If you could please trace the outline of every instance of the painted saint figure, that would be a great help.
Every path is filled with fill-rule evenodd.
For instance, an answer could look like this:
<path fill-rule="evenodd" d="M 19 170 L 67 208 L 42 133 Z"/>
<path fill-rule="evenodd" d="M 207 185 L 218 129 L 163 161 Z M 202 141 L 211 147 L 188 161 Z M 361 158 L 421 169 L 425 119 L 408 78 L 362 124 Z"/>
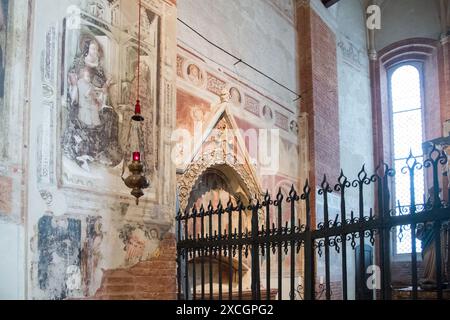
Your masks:
<path fill-rule="evenodd" d="M 81 122 L 88 126 L 100 126 L 99 109 L 100 101 L 97 96 L 94 88 L 92 84 L 89 70 L 86 68 L 81 70 L 81 75 L 80 79 L 76 83 L 75 92 L 73 92 L 72 101 L 78 101 L 79 105 L 79 112 L 78 117 Z"/>
<path fill-rule="evenodd" d="M 263 111 L 263 115 L 266 120 L 271 121 L 273 120 L 273 113 L 270 107 L 266 105 L 265 107 L 264 105 Z"/>
<path fill-rule="evenodd" d="M 102 51 L 98 42 L 92 38 L 83 40 L 81 54 L 76 57 L 68 75 L 68 96 L 69 114 L 68 125 L 63 138 L 63 146 L 65 155 L 87 171 L 90 171 L 90 163 L 97 162 L 107 166 L 116 166 L 121 162 L 122 154 L 118 139 L 119 121 L 118 116 L 111 104 L 109 90 L 112 84 L 112 80 L 107 78 L 103 66 Z"/>
<path fill-rule="evenodd" d="M 240 105 L 242 102 L 241 94 L 237 88 L 232 87 L 230 90 L 230 99 L 232 103 L 236 105 Z"/>
<path fill-rule="evenodd" d="M 203 80 L 203 76 L 198 66 L 197 66 L 193 64 L 189 65 L 187 73 L 190 80 L 194 85 L 199 86 L 202 84 Z"/>

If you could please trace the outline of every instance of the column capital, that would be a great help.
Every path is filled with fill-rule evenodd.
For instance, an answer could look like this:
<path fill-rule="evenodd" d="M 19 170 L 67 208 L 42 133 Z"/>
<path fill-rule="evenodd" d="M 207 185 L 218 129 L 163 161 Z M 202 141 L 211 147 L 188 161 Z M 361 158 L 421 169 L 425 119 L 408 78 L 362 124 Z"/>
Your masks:
<path fill-rule="evenodd" d="M 369 50 L 368 53 L 369 60 L 374 61 L 378 60 L 378 52 L 375 50 Z"/>

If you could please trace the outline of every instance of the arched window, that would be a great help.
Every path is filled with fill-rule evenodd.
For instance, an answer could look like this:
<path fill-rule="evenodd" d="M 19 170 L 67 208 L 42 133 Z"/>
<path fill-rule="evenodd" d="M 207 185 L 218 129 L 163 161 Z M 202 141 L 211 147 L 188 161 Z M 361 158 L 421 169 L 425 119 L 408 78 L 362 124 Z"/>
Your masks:
<path fill-rule="evenodd" d="M 416 157 L 419 162 L 423 162 L 423 153 L 422 144 L 424 141 L 423 109 L 424 96 L 422 78 L 423 80 L 423 64 L 420 62 L 409 62 L 401 64 L 395 65 L 388 69 L 388 82 L 391 123 L 392 159 L 396 172 L 400 173 L 402 169 L 406 164 L 406 160 L 411 153 Z M 395 185 L 394 189 L 395 195 L 396 205 L 401 207 L 410 205 L 410 192 L 409 175 L 397 174 L 395 178 Z M 411 245 L 411 235 L 409 231 L 404 231 L 402 234 L 398 228 L 394 249 L 396 254 L 410 254 L 412 250 Z M 422 171 L 417 170 L 415 180 L 415 197 L 417 203 L 421 203 L 424 196 L 424 176 Z M 417 248 L 420 252 L 420 241 L 417 239 Z"/>

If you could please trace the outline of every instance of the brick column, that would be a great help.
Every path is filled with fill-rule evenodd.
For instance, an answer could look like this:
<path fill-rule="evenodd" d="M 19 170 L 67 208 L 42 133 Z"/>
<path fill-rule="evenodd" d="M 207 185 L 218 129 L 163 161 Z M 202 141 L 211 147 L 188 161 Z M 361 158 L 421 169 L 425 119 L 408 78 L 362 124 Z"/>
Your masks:
<path fill-rule="evenodd" d="M 302 1 L 297 8 L 298 22 L 299 58 L 300 86 L 303 97 L 301 104 L 301 112 L 306 113 L 308 118 L 309 170 L 309 178 L 311 186 L 319 186 L 325 173 L 331 182 L 335 182 L 340 171 L 340 144 L 339 121 L 338 85 L 337 64 L 336 38 L 334 33 L 308 3 L 310 1 Z"/>

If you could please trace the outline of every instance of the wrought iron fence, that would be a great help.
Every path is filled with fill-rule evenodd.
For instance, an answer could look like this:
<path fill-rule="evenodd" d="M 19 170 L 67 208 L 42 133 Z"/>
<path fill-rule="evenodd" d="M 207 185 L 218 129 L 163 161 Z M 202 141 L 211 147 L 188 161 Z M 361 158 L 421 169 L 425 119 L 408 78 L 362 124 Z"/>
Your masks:
<path fill-rule="evenodd" d="M 410 257 L 411 267 L 411 299 L 419 299 L 418 251 L 416 247 L 417 231 L 428 228 L 435 249 L 434 256 L 436 298 L 442 299 L 444 287 L 443 256 L 441 249 L 441 232 L 450 219 L 450 208 L 441 196 L 440 179 L 442 166 L 447 164 L 447 155 L 434 146 L 422 164 L 410 154 L 401 173 L 397 173 L 385 163 L 381 164 L 372 176 L 368 174 L 364 166 L 353 181 L 349 180 L 342 171 L 333 187 L 325 176 L 316 194 L 323 202 L 323 221 L 315 225 L 312 202 L 312 192 L 316 192 L 307 180 L 300 195 L 293 187 L 286 197 L 280 190 L 273 200 L 268 192 L 262 199 L 255 198 L 246 206 L 240 200 L 215 207 L 210 202 L 207 207 L 193 208 L 177 215 L 178 299 L 207 299 L 266 300 L 287 298 L 312 300 L 321 298 L 332 299 L 332 295 L 339 292 L 342 299 L 392 299 L 391 265 L 393 230 L 398 230 L 400 237 L 406 232 L 410 233 L 412 253 Z M 392 190 L 393 180 L 397 174 L 409 175 L 410 203 L 406 206 L 396 206 Z M 416 200 L 415 174 L 419 170 L 424 170 L 424 175 L 430 175 L 431 191 L 426 202 L 419 205 Z M 367 246 L 373 249 L 374 264 L 378 266 L 379 274 L 374 274 L 380 283 L 368 289 L 366 275 L 368 266 L 366 251 Z M 338 215 L 330 218 L 329 195 L 334 192 L 341 202 Z M 347 195 L 350 190 L 357 193 L 357 214 L 348 213 Z M 374 190 L 373 209 L 368 207 L 365 198 L 369 189 Z M 324 282 L 321 276 L 318 284 L 318 259 L 323 260 Z M 339 268 L 339 282 L 332 281 L 332 269 Z M 283 205 L 290 208 L 289 217 L 283 215 Z M 356 282 L 352 282 L 355 274 L 360 275 Z M 333 254 L 341 257 L 331 260 Z M 339 285 L 333 288 L 335 282 Z"/>

